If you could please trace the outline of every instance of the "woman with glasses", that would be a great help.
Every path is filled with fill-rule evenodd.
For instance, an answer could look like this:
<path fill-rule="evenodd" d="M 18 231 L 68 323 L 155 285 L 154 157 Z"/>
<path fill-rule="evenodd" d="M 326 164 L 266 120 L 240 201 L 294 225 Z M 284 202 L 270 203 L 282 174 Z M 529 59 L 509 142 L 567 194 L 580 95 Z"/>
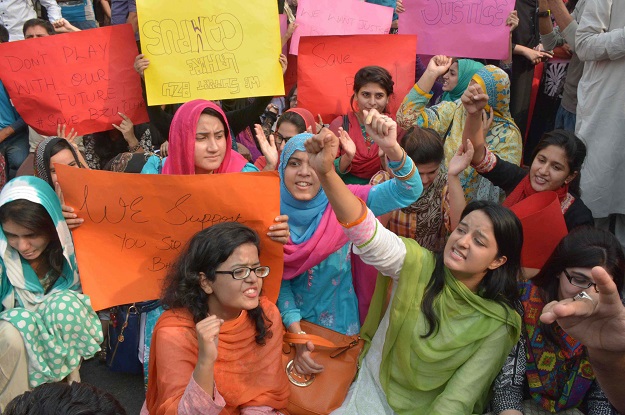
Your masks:
<path fill-rule="evenodd" d="M 262 265 L 259 258 L 260 241 L 256 232 L 242 224 L 231 222 L 215 225 L 199 232 L 192 238 L 165 279 L 162 301 L 167 310 L 159 319 L 152 338 L 147 396 L 141 414 L 218 414 L 223 413 L 276 414 L 287 405 L 289 384 L 281 363 L 283 332 L 279 311 L 274 304 L 261 294 L 263 279 L 269 275 L 270 268 Z"/>
<path fill-rule="evenodd" d="M 272 171 L 276 170 L 279 160 L 279 156 L 288 140 L 298 134 L 308 132 L 316 134 L 317 130 L 317 126 L 312 113 L 304 108 L 293 108 L 284 112 L 277 121 L 275 133 L 271 134 L 268 141 L 262 128 L 259 124 L 254 125 L 257 138 L 265 156 L 258 157 L 254 164 L 259 170 L 268 171 Z"/>
<path fill-rule="evenodd" d="M 576 228 L 563 238 L 537 276 L 522 284 L 521 297 L 523 308 L 523 333 L 520 341 L 494 384 L 493 413 L 511 415 L 526 413 L 556 413 L 577 414 L 581 412 L 592 415 L 617 413 L 608 402 L 595 378 L 585 346 L 564 332 L 556 322 L 549 325 L 540 322 L 539 318 L 544 306 L 550 302 L 571 299 L 592 302 L 596 307 L 599 294 L 591 272 L 593 267 L 603 267 L 613 279 L 620 293 L 623 288 L 625 273 L 625 255 L 617 239 L 610 232 L 586 226 Z M 529 396 L 523 395 L 528 390 Z"/>

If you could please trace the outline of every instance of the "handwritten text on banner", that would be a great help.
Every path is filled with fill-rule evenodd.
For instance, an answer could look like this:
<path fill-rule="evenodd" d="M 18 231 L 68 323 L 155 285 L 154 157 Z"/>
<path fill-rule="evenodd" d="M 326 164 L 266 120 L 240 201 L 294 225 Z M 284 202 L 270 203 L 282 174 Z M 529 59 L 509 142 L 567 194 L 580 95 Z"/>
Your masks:
<path fill-rule="evenodd" d="M 399 27 L 399 34 L 417 34 L 420 42 L 420 54 L 435 55 L 441 54 L 457 57 L 494 59 L 507 59 L 509 52 L 509 37 L 510 29 L 505 23 L 510 12 L 514 9 L 515 0 L 403 0 L 406 12 L 401 15 L 401 23 Z"/>
<path fill-rule="evenodd" d="M 381 6 L 356 0 L 299 0 L 296 19 L 298 26 L 293 35 L 291 42 L 290 54 L 298 55 L 300 37 L 309 36 L 365 34 L 388 34 L 392 23 L 393 9 L 389 7 Z"/>
<path fill-rule="evenodd" d="M 263 0 L 180 0 L 175 2 L 167 0 L 137 0 L 140 35 L 143 53 L 151 62 L 145 73 L 147 96 L 149 105 L 180 103 L 200 98 L 212 100 L 285 94 L 279 57 L 281 48 L 280 29 L 276 3 Z"/>
<path fill-rule="evenodd" d="M 389 103 L 390 113 L 394 114 L 402 100 L 414 85 L 414 79 L 416 61 L 417 37 L 412 35 L 357 35 L 353 36 L 323 36 L 302 38 L 298 58 L 298 105 L 309 110 L 314 114 L 321 114 L 324 120 L 331 122 L 334 117 L 351 112 L 350 99 L 353 93 L 354 76 L 358 70 L 365 66 L 374 65 L 382 66 L 390 72 L 394 82 L 394 92 Z"/>
<path fill-rule="evenodd" d="M 83 290 L 90 296 L 95 310 L 115 305 L 158 298 L 162 287 L 162 281 L 189 239 L 196 233 L 215 224 L 228 221 L 240 222 L 256 230 L 261 238 L 261 263 L 271 267 L 270 276 L 263 280 L 263 290 L 272 301 L 276 301 L 282 276 L 283 246 L 267 237 L 268 228 L 279 214 L 279 179 L 275 173 L 238 173 L 215 175 L 194 175 L 188 176 L 127 174 L 81 169 L 55 164 L 66 204 L 73 207 L 84 222 L 73 234 Z"/>
<path fill-rule="evenodd" d="M 148 121 L 139 75 L 132 68 L 135 57 L 138 53 L 131 25 L 120 25 L 59 35 L 0 44 L 0 77 L 15 107 L 26 123 L 43 135 L 57 135 L 57 124 L 66 124 L 80 135 L 113 129 L 112 123 L 119 124 L 122 120 L 117 112 L 123 112 L 136 124 Z"/>

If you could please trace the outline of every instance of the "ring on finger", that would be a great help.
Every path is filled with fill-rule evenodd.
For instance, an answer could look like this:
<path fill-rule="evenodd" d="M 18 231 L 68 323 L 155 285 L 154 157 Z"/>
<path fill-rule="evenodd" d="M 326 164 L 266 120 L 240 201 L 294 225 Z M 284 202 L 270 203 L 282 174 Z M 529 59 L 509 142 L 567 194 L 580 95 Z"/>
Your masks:
<path fill-rule="evenodd" d="M 592 305 L 596 305 L 594 299 L 588 294 L 584 291 L 582 291 L 573 297 L 573 299 L 574 301 L 589 300 L 594 304 Z"/>

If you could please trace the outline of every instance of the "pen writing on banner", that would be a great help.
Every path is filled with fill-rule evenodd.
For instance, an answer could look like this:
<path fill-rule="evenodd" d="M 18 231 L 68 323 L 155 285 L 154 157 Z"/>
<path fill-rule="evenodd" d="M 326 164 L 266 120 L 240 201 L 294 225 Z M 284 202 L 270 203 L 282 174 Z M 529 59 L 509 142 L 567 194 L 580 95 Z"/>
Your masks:
<path fill-rule="evenodd" d="M 374 23 L 366 19 L 351 17 L 353 16 L 339 14 L 335 13 L 331 10 L 317 9 L 313 9 L 302 7 L 301 16 L 329 22 L 328 24 L 324 24 L 323 27 L 327 27 L 327 25 L 338 25 L 351 33 L 351 29 L 355 29 L 360 33 L 383 34 L 388 33 L 388 28 L 382 25 Z M 335 34 L 333 33 L 327 33 L 320 27 L 309 27 L 310 32 L 309 35 L 314 35 Z"/>
<path fill-rule="evenodd" d="M 425 8 L 421 10 L 421 15 L 425 24 L 430 25 L 474 24 L 486 26 L 500 26 L 504 24 L 507 16 L 506 9 L 507 1 L 489 0 L 426 0 L 426 4 Z"/>

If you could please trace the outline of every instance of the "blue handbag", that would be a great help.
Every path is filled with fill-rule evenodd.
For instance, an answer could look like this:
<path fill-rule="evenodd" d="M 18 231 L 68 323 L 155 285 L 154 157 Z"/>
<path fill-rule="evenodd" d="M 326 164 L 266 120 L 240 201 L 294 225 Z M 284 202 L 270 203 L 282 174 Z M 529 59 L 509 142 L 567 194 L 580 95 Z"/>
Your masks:
<path fill-rule="evenodd" d="M 135 374 L 143 374 L 143 365 L 138 357 L 140 338 L 140 321 L 142 313 L 146 313 L 159 307 L 161 302 L 157 300 L 142 302 L 113 307 L 111 311 L 110 321 L 108 331 L 108 336 L 106 362 L 107 366 L 111 371 Z"/>

